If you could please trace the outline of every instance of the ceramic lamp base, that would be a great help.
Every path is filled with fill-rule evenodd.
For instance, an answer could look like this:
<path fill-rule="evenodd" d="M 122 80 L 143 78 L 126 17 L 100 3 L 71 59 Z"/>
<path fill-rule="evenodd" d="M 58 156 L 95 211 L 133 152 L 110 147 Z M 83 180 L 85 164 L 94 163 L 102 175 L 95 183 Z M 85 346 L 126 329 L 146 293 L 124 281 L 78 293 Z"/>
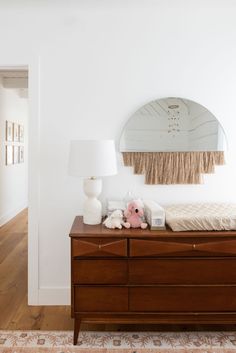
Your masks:
<path fill-rule="evenodd" d="M 100 224 L 102 220 L 102 204 L 97 198 L 101 192 L 102 188 L 102 180 L 100 179 L 85 179 L 84 182 L 84 191 L 87 197 L 87 198 L 84 203 L 83 214 L 83 222 L 84 224 L 93 225 Z"/>

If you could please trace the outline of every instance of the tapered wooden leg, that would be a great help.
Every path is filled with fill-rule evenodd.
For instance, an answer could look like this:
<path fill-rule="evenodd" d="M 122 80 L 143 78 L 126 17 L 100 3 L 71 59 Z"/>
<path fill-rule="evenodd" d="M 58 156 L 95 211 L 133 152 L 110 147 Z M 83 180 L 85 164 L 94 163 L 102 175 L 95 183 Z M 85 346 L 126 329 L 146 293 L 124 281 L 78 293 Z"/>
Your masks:
<path fill-rule="evenodd" d="M 78 337 L 81 323 L 81 319 L 77 317 L 75 317 L 74 324 L 74 329 L 73 344 L 76 345 L 77 343 Z"/>

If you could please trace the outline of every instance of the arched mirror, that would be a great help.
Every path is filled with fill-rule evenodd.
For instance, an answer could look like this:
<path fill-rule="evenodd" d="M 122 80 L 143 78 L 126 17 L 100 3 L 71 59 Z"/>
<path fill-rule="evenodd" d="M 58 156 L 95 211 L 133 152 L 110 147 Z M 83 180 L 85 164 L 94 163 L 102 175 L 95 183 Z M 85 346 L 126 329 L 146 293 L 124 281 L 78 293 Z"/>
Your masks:
<path fill-rule="evenodd" d="M 156 100 L 149 103 L 140 108 L 128 121 L 124 128 L 120 140 L 120 150 L 123 154 L 124 164 L 127 166 L 133 166 L 135 174 L 145 174 L 145 182 L 148 184 L 198 184 L 202 182 L 201 174 L 206 173 L 213 173 L 216 165 L 220 165 L 224 164 L 224 152 L 226 148 L 226 137 L 223 129 L 216 117 L 203 106 L 190 100 L 179 98 L 171 97 Z"/>

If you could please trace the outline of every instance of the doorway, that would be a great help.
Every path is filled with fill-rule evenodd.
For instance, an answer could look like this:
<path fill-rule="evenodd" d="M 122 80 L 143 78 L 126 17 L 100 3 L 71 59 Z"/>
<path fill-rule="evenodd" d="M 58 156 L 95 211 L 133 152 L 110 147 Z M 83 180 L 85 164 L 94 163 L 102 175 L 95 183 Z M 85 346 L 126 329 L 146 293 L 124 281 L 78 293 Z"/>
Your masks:
<path fill-rule="evenodd" d="M 8 69 L 0 69 L 0 139 L 1 143 L 0 176 L 0 228 L 22 211 L 28 207 L 28 123 L 29 119 L 28 90 L 28 69 L 24 67 L 16 67 Z"/>
<path fill-rule="evenodd" d="M 1 269 L 0 273 L 1 293 L 0 303 L 1 309 L 1 313 L 0 326 L 9 325 L 16 308 L 27 294 L 27 246 L 28 224 L 28 128 L 29 116 L 28 93 L 28 68 L 24 66 L 18 67 L 0 68 L 0 142 L 1 146 L 0 171 L 0 257 Z"/>
<path fill-rule="evenodd" d="M 0 174 L 0 290 L 0 306 L 1 310 L 0 321 L 0 329 L 7 330 L 30 330 L 35 329 L 64 330 L 73 329 L 73 322 L 70 316 L 70 306 L 38 306 L 37 300 L 38 284 L 38 275 L 37 270 L 38 256 L 37 225 L 38 227 L 37 212 L 39 185 L 38 181 L 39 175 L 38 165 L 39 107 L 39 89 L 38 80 L 39 75 L 38 64 L 34 63 L 30 65 L 30 71 L 26 66 L 0 68 L 0 139 L 1 143 Z M 28 190 L 29 192 L 29 228 L 28 225 Z M 29 108 L 28 88 L 31 95 Z M 28 174 L 28 159 L 30 163 L 30 169 Z M 27 146 L 30 145 L 30 152 Z"/>

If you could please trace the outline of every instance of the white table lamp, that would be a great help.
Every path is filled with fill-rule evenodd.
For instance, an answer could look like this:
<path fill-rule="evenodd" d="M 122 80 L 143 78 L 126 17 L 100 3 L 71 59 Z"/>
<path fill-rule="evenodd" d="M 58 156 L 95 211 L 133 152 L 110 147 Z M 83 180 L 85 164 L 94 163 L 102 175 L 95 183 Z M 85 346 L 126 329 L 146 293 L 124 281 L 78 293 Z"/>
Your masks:
<path fill-rule="evenodd" d="M 102 180 L 98 177 L 117 174 L 115 145 L 113 140 L 78 140 L 76 141 L 71 141 L 69 161 L 69 172 L 70 176 L 85 177 L 84 182 L 84 191 L 87 196 L 87 198 L 84 203 L 83 216 L 83 223 L 91 225 L 100 224 L 102 217 L 102 207 L 101 203 L 97 198 L 102 190 Z"/>

